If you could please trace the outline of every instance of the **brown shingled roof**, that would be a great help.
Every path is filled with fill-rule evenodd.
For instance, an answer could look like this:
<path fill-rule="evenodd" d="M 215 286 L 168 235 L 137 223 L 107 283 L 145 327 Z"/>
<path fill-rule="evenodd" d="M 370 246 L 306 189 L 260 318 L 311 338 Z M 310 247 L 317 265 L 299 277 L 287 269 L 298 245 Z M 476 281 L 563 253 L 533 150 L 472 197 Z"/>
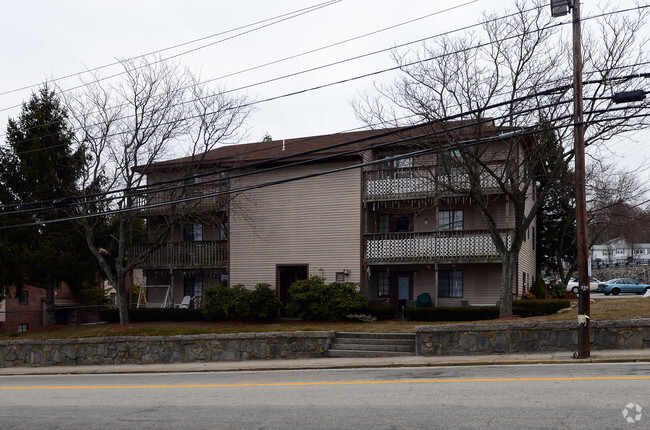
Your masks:
<path fill-rule="evenodd" d="M 341 157 L 362 158 L 361 151 L 349 155 L 345 152 L 365 149 L 379 144 L 432 133 L 432 125 L 425 125 L 414 129 L 408 128 L 390 128 L 374 130 L 365 130 L 306 137 L 222 146 L 197 156 L 180 158 L 154 163 L 150 168 L 154 170 L 175 168 L 188 163 L 199 163 L 205 166 L 217 166 L 226 167 L 267 161 L 272 162 L 283 162 L 274 160 L 279 157 L 291 157 L 291 161 L 314 159 L 323 156 L 340 154 Z M 483 137 L 505 132 L 510 130 L 493 126 L 491 123 L 483 126 L 482 133 Z M 456 136 L 468 138 L 475 135 L 477 128 L 473 126 L 461 131 L 455 131 Z M 445 126 L 449 128 L 462 124 L 461 122 L 445 123 Z M 440 134 L 430 140 L 445 141 L 444 135 Z M 320 150 L 311 154 L 301 154 L 312 150 Z M 434 125 L 435 129 L 441 129 L 440 125 Z M 410 144 L 406 142 L 399 145 L 405 146 Z M 353 142 L 346 145 L 341 145 L 347 142 Z M 330 146 L 340 145 L 334 148 Z"/>

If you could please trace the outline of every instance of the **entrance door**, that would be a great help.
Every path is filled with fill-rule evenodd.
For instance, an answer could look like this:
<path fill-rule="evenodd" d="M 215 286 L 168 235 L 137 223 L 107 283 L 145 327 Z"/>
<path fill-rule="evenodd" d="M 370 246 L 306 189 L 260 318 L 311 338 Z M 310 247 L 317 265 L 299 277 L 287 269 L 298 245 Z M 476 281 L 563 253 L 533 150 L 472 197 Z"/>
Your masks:
<path fill-rule="evenodd" d="M 398 275 L 396 279 L 397 287 L 398 304 L 398 308 L 400 311 L 405 304 L 407 300 L 410 300 L 411 292 L 411 279 L 410 275 Z"/>
<path fill-rule="evenodd" d="M 290 286 L 298 280 L 302 280 L 307 279 L 308 269 L 308 265 L 288 266 L 282 266 L 278 265 L 276 278 L 277 282 L 277 288 L 279 299 L 283 303 L 282 314 L 285 315 L 285 305 L 290 301 L 289 290 Z"/>

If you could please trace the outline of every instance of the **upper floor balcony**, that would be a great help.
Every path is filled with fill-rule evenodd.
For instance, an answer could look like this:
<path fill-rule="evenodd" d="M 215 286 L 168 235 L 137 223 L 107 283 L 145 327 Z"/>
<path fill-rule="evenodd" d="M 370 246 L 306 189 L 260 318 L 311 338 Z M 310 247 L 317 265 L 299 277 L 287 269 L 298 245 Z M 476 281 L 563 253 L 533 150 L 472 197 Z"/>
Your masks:
<path fill-rule="evenodd" d="M 228 264 L 227 241 L 223 240 L 211 241 L 173 242 L 164 243 L 152 251 L 141 264 L 136 265 L 140 268 L 157 269 L 202 269 L 226 267 Z M 137 258 L 151 249 L 152 245 L 147 243 L 139 243 L 131 245 L 130 256 L 132 260 Z"/>
<path fill-rule="evenodd" d="M 191 213 L 213 211 L 225 211 L 230 200 L 227 193 L 219 194 L 219 192 L 227 191 L 227 187 L 222 184 L 218 184 L 213 186 L 205 185 L 198 187 L 184 188 L 176 190 L 157 191 L 153 190 L 149 192 L 133 196 L 131 202 L 131 207 L 139 211 L 145 216 L 167 214 L 172 212 L 185 213 Z"/>
<path fill-rule="evenodd" d="M 407 264 L 411 263 L 424 264 L 474 262 L 499 262 L 501 258 L 488 231 L 465 231 L 416 232 L 377 234 L 365 234 L 364 264 Z M 509 248 L 512 241 L 512 230 L 501 230 L 500 235 Z"/>
<path fill-rule="evenodd" d="M 425 198 L 441 196 L 466 194 L 469 190 L 470 184 L 468 175 L 454 172 L 448 173 L 450 169 L 439 169 L 435 167 L 417 166 L 386 168 L 380 167 L 374 170 L 367 170 L 363 172 L 363 182 L 364 186 L 363 201 L 380 201 Z M 499 193 L 497 181 L 486 173 L 481 181 L 481 186 L 489 192 Z"/>

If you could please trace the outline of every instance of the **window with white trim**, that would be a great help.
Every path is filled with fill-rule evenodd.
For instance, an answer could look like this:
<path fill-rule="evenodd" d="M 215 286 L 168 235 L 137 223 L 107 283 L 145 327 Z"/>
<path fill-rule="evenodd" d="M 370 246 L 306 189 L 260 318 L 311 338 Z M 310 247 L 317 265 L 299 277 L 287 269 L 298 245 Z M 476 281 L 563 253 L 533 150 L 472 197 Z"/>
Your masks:
<path fill-rule="evenodd" d="M 390 296 L 389 273 L 384 271 L 377 273 L 377 297 L 382 298 L 388 297 Z"/>
<path fill-rule="evenodd" d="M 463 298 L 463 270 L 440 270 L 438 273 L 438 298 Z"/>

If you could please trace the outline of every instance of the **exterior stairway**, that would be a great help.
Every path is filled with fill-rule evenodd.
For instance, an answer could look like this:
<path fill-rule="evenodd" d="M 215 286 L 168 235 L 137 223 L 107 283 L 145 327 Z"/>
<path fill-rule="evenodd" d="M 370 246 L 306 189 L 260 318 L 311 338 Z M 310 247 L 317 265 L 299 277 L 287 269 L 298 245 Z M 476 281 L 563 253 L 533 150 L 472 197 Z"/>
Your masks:
<path fill-rule="evenodd" d="M 415 334 L 409 333 L 337 333 L 329 348 L 327 354 L 328 357 L 368 357 L 391 356 L 411 356 L 415 355 Z"/>

